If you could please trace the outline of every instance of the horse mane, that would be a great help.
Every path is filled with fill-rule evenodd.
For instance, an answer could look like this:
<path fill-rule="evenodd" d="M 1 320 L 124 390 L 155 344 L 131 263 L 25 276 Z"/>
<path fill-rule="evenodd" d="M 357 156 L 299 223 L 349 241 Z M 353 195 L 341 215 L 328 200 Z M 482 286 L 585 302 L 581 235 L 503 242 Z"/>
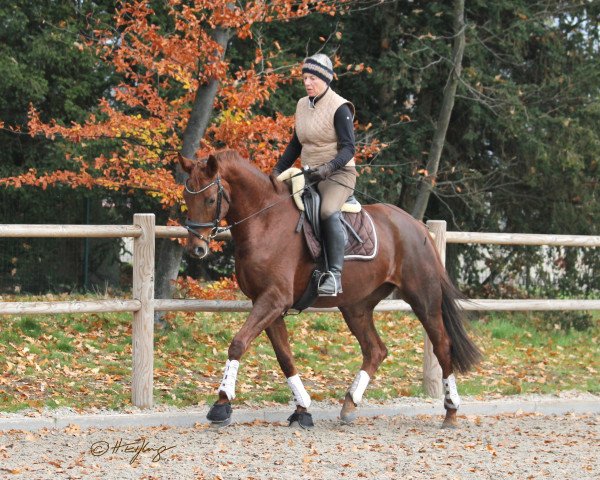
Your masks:
<path fill-rule="evenodd" d="M 216 158 L 218 162 L 239 161 L 244 161 L 248 162 L 248 159 L 244 158 L 237 150 L 229 148 L 226 148 L 213 152 L 213 154 Z"/>
<path fill-rule="evenodd" d="M 268 180 L 277 194 L 289 193 L 285 184 L 277 181 L 272 177 L 263 172 L 253 163 L 247 158 L 241 155 L 237 150 L 230 148 L 226 148 L 212 152 L 219 164 L 234 164 L 237 166 L 241 166 L 261 180 Z"/>

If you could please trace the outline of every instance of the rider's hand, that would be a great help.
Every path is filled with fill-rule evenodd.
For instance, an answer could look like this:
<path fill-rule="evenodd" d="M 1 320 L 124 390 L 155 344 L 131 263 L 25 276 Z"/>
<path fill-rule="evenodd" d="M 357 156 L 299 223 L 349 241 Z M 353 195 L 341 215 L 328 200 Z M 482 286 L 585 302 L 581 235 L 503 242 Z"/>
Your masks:
<path fill-rule="evenodd" d="M 319 182 L 325 180 L 332 172 L 332 168 L 331 164 L 327 163 L 318 167 L 311 167 L 308 171 L 308 178 L 311 183 L 315 182 Z"/>

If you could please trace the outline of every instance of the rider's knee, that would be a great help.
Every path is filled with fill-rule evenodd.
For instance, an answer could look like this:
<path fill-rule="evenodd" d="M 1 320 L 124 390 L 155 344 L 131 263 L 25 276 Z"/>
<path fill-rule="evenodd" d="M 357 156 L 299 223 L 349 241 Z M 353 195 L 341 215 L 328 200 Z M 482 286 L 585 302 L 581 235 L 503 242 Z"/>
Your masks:
<path fill-rule="evenodd" d="M 333 207 L 328 208 L 323 204 L 321 204 L 320 217 L 321 220 L 325 220 L 330 217 L 339 212 L 339 210 Z"/>

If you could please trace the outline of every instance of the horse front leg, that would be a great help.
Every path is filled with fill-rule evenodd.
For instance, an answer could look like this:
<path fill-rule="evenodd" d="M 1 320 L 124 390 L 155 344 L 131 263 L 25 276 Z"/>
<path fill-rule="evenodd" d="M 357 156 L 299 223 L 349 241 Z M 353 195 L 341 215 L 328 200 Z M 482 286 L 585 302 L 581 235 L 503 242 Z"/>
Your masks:
<path fill-rule="evenodd" d="M 247 350 L 251 342 L 276 319 L 281 316 L 283 309 L 278 306 L 281 302 L 277 301 L 277 297 L 265 295 L 255 301 L 252 309 L 245 323 L 234 337 L 230 344 L 222 381 L 218 389 L 218 398 L 207 414 L 207 419 L 217 426 L 225 426 L 231 422 L 232 411 L 231 402 L 235 397 L 235 390 L 240 359 Z"/>
<path fill-rule="evenodd" d="M 265 330 L 271 342 L 279 364 L 283 372 L 287 379 L 288 386 L 292 392 L 296 406 L 296 410 L 288 419 L 290 427 L 296 421 L 300 427 L 306 429 L 311 429 L 314 425 L 311 414 L 307 412 L 311 403 L 311 399 L 305 388 L 295 367 L 293 356 L 289 342 L 287 328 L 282 316 L 280 316 Z"/>

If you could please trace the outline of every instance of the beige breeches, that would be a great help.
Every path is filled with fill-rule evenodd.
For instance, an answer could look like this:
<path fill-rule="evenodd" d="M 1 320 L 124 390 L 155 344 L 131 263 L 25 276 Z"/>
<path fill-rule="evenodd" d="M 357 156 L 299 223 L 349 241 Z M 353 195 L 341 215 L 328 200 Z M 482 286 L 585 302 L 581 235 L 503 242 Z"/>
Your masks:
<path fill-rule="evenodd" d="M 339 211 L 348 198 L 353 192 L 356 182 L 356 170 L 354 166 L 346 166 L 334 172 L 326 179 L 318 184 L 318 188 L 321 198 L 321 202 L 320 217 L 322 220 L 327 218 L 337 211 Z"/>

